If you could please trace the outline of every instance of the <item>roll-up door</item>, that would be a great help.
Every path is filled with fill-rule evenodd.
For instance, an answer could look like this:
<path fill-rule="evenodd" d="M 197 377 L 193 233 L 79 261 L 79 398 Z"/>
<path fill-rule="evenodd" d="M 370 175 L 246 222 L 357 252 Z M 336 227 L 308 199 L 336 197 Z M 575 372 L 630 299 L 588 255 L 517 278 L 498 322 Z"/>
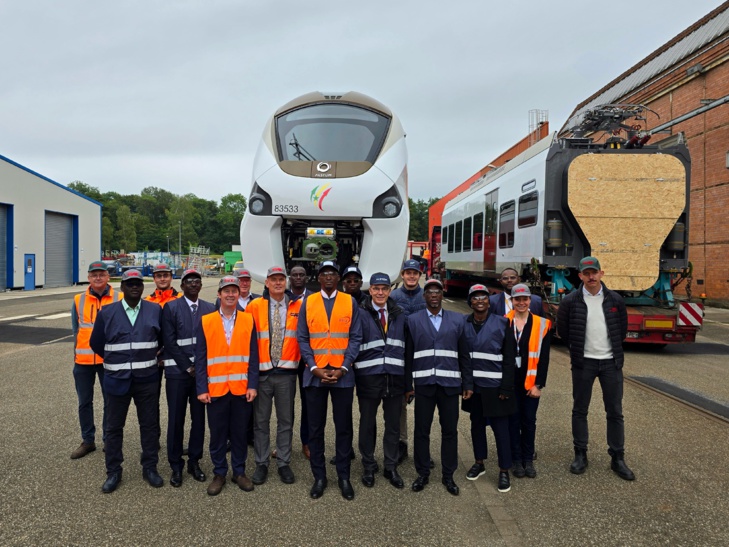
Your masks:
<path fill-rule="evenodd" d="M 45 287 L 69 286 L 73 284 L 73 217 L 68 215 L 46 212 L 45 233 Z"/>
<path fill-rule="evenodd" d="M 0 290 L 4 290 L 7 289 L 7 270 L 6 272 L 7 264 L 7 207 L 3 205 L 0 205 Z"/>

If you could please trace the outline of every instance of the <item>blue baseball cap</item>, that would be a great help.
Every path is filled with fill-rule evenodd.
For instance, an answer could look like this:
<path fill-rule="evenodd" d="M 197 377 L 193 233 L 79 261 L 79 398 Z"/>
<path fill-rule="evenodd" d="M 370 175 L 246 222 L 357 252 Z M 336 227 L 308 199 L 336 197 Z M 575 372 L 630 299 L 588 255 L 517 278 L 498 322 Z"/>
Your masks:
<path fill-rule="evenodd" d="M 402 267 L 402 271 L 411 270 L 415 270 L 419 272 L 421 272 L 421 265 L 419 261 L 413 259 L 409 259 L 404 262 Z"/>
<path fill-rule="evenodd" d="M 379 272 L 372 275 L 369 282 L 370 286 L 377 285 L 386 285 L 390 287 L 391 283 L 390 276 L 385 273 Z"/>
<path fill-rule="evenodd" d="M 339 273 L 339 269 L 337 265 L 334 261 L 324 261 L 319 265 L 318 269 L 318 273 L 319 273 L 328 268 L 334 270 L 338 273 Z"/>

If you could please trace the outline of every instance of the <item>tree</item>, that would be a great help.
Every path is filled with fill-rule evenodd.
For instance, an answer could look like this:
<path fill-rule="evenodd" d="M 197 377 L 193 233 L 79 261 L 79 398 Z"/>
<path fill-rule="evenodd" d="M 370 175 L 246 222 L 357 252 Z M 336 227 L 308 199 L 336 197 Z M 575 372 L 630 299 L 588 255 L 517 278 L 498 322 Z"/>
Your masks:
<path fill-rule="evenodd" d="M 69 188 L 94 200 L 103 203 L 103 198 L 101 193 L 99 189 L 84 183 L 81 181 L 76 180 L 68 184 Z"/>
<path fill-rule="evenodd" d="M 114 226 L 111 220 L 107 216 L 103 216 L 102 221 L 102 245 L 105 252 L 111 252 L 114 248 Z"/>
<path fill-rule="evenodd" d="M 134 219 L 130 209 L 127 205 L 120 205 L 117 210 L 117 224 L 116 241 L 119 246 L 120 250 L 123 249 L 127 252 L 135 251 L 137 246 L 136 237 L 136 231 Z"/>
<path fill-rule="evenodd" d="M 221 238 L 226 251 L 229 250 L 231 245 L 240 243 L 240 226 L 244 215 L 247 209 L 247 199 L 241 194 L 228 194 L 221 199 L 218 218 L 220 227 Z"/>
<path fill-rule="evenodd" d="M 410 219 L 410 223 L 408 239 L 414 241 L 429 241 L 429 208 L 441 198 L 430 198 L 426 200 L 421 199 L 416 201 L 409 197 Z"/>

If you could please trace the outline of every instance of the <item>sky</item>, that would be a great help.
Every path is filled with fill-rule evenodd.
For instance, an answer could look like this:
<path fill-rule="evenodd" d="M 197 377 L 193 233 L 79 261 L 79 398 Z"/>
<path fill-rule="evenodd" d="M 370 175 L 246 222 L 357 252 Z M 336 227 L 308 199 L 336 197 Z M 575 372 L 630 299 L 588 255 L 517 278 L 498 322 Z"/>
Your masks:
<path fill-rule="evenodd" d="M 78 180 L 104 191 L 134 194 L 149 186 L 217 201 L 226 194 L 249 192 L 253 159 L 266 121 L 281 105 L 309 91 L 360 91 L 384 103 L 399 117 L 407 133 L 410 196 L 416 199 L 441 197 L 529 133 L 529 110 L 547 110 L 551 129 L 560 129 L 575 106 L 722 3 L 717 0 L 615 0 L 605 3 L 566 0 L 498 2 L 488 0 L 450 1 L 371 0 L 367 2 L 214 0 L 66 1 L 6 0 L 0 3 L 0 154 L 63 185 Z"/>

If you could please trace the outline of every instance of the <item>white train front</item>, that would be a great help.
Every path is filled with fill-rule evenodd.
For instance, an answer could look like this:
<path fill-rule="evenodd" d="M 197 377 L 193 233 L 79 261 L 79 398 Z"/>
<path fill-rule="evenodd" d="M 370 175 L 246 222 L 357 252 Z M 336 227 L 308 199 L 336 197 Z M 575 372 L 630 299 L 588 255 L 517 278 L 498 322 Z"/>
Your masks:
<path fill-rule="evenodd" d="M 336 260 L 342 268 L 354 263 L 361 268 L 366 283 L 372 273 L 386 271 L 394 280 L 398 275 L 406 249 L 409 220 L 407 188 L 407 154 L 404 131 L 397 117 L 386 106 L 360 93 L 326 94 L 314 92 L 297 98 L 280 108 L 267 123 L 255 159 L 247 212 L 241 225 L 241 244 L 244 263 L 254 278 L 262 282 L 271 265 L 285 265 L 288 269 L 297 264 L 305 266 L 310 274 L 322 260 Z"/>

